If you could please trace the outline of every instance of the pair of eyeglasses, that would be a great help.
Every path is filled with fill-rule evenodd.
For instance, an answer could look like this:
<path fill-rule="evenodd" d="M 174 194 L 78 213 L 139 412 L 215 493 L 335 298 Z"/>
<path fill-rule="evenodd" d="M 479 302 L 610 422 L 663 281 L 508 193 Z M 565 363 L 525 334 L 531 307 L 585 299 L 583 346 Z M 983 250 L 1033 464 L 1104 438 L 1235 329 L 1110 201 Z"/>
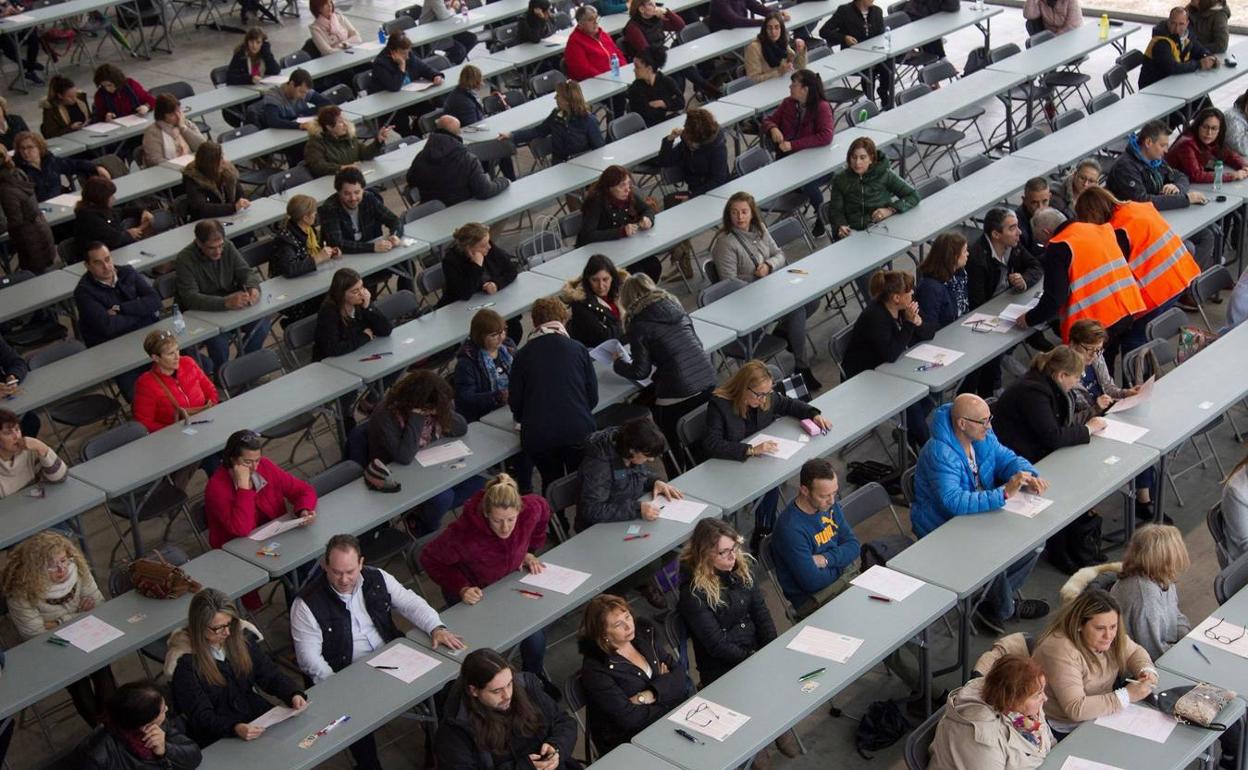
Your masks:
<path fill-rule="evenodd" d="M 765 399 L 769 397 L 775 391 L 760 392 L 753 389 L 747 386 L 747 390 L 756 397 L 760 399 Z"/>
<path fill-rule="evenodd" d="M 714 722 L 719 720 L 719 715 L 704 702 L 696 707 L 688 711 L 685 716 L 686 722 L 699 727 L 708 727 Z"/>
<path fill-rule="evenodd" d="M 721 558 L 725 558 L 738 553 L 741 551 L 741 543 L 736 543 L 732 547 L 725 549 L 716 551 L 717 556 Z"/>
<path fill-rule="evenodd" d="M 986 418 L 981 420 L 968 417 L 963 417 L 962 419 L 985 427 L 990 425 L 992 421 L 992 415 L 990 415 Z"/>
<path fill-rule="evenodd" d="M 1203 632 L 1205 637 L 1221 644 L 1230 645 L 1242 639 L 1248 631 L 1240 626 L 1238 635 L 1233 637 L 1225 634 L 1232 628 L 1237 628 L 1232 624 L 1227 623 L 1227 629 L 1223 629 L 1226 633 L 1220 634 L 1216 631 L 1225 621 L 1225 619 L 1219 619 L 1218 622 Z"/>
<path fill-rule="evenodd" d="M 980 319 L 967 324 L 971 329 L 973 333 L 992 333 L 999 324 L 998 319 Z"/>
<path fill-rule="evenodd" d="M 232 621 L 227 623 L 215 626 L 208 626 L 207 630 L 212 633 L 216 634 L 221 632 L 227 629 L 232 625 Z"/>

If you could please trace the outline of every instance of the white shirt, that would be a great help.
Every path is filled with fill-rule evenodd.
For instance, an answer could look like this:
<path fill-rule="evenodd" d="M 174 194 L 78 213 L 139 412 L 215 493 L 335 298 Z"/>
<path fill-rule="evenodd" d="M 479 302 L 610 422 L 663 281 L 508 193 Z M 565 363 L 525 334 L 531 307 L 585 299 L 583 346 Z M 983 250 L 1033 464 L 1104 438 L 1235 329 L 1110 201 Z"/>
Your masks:
<path fill-rule="evenodd" d="M 322 655 L 323 634 L 314 614 L 303 598 L 297 598 L 291 608 L 291 630 L 298 665 L 317 684 L 335 673 Z M 402 617 L 427 634 L 442 625 L 437 611 L 415 592 L 405 587 L 389 573 L 379 569 L 395 611 Z M 352 621 L 352 661 L 356 660 L 380 647 L 385 643 L 366 610 L 361 590 L 363 581 L 362 577 L 350 594 L 335 593 L 346 605 Z"/>

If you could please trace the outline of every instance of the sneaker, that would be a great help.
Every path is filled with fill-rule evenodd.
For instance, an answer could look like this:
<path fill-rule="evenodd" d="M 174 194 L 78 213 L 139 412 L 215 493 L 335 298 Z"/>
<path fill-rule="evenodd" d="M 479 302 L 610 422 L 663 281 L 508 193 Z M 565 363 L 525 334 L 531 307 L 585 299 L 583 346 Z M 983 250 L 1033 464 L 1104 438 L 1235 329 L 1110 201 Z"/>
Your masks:
<path fill-rule="evenodd" d="M 795 735 L 794 731 L 790 729 L 778 737 L 775 742 L 776 748 L 785 756 L 791 758 L 798 756 L 800 753 L 800 746 Z"/>
<path fill-rule="evenodd" d="M 976 610 L 973 616 L 973 621 L 984 629 L 994 634 L 999 637 L 1004 635 L 1005 631 L 1002 623 L 986 616 L 982 610 Z"/>
<path fill-rule="evenodd" d="M 1050 605 L 1043 600 L 1035 599 L 1023 599 L 1016 602 L 1016 607 L 1013 619 L 1020 620 L 1031 620 L 1045 617 L 1050 611 Z"/>

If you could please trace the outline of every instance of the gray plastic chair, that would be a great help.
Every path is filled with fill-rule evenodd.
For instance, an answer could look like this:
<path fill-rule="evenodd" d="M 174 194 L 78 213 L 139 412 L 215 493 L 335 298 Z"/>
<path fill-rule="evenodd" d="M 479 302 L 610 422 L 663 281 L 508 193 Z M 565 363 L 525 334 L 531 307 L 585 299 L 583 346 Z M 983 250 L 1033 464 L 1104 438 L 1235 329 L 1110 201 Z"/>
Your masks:
<path fill-rule="evenodd" d="M 563 690 L 564 697 L 568 710 L 572 715 L 583 735 L 586 754 L 585 759 L 586 764 L 592 763 L 596 757 L 596 753 L 593 742 L 587 728 L 587 718 L 583 719 L 581 715 L 582 710 L 586 707 L 587 701 L 579 670 L 568 676 L 564 683 Z"/>
<path fill-rule="evenodd" d="M 1248 584 L 1248 554 L 1245 554 L 1220 571 L 1214 582 L 1214 590 L 1215 598 L 1219 604 L 1224 604 Z"/>
<path fill-rule="evenodd" d="M 414 293 L 405 289 L 384 295 L 373 303 L 376 309 L 394 326 L 415 318 L 420 312 L 420 302 Z"/>
<path fill-rule="evenodd" d="M 285 371 L 277 354 L 270 349 L 261 349 L 227 361 L 219 369 L 218 374 L 224 396 L 230 398 L 258 386 L 265 378 Z M 291 450 L 287 463 L 292 465 L 299 445 L 306 439 L 311 443 L 324 468 L 330 467 L 315 438 L 314 431 L 317 419 L 323 416 L 329 419 L 328 413 L 318 408 L 291 418 L 264 430 L 264 440 L 266 445 L 273 439 L 299 435 Z"/>
<path fill-rule="evenodd" d="M 568 538 L 568 531 L 564 514 L 576 506 L 580 495 L 580 483 L 579 472 L 574 472 L 552 482 L 547 485 L 545 492 L 545 496 L 551 507 L 553 515 L 550 520 L 550 526 L 559 542 L 565 542 Z"/>
<path fill-rule="evenodd" d="M 1235 279 L 1227 268 L 1222 265 L 1214 265 L 1204 271 L 1191 282 L 1190 287 L 1193 297 L 1196 301 L 1198 310 L 1207 329 L 1211 331 L 1217 331 L 1210 321 L 1205 307 L 1219 292 L 1233 289 L 1235 285 Z"/>
<path fill-rule="evenodd" d="M 59 455 L 63 453 L 66 443 L 81 428 L 108 420 L 120 412 L 121 406 L 116 397 L 100 392 L 89 392 L 67 397 L 43 408 L 45 415 L 57 425 L 67 426 L 71 429 L 63 436 L 58 435 L 58 441 L 55 450 Z M 79 340 L 66 340 L 47 346 L 29 355 L 28 364 L 30 370 L 41 368 L 86 350 L 85 344 Z M 104 387 L 111 388 L 111 384 Z"/>
<path fill-rule="evenodd" d="M 1219 567 L 1223 569 L 1227 567 L 1230 562 L 1229 552 L 1226 545 L 1228 539 L 1225 530 L 1225 523 L 1220 502 L 1211 506 L 1206 517 L 1206 522 L 1215 546 Z"/>
<path fill-rule="evenodd" d="M 703 404 L 679 418 L 676 427 L 676 433 L 682 449 L 691 467 L 697 464 L 698 458 L 695 452 L 695 447 L 700 447 L 705 438 L 707 430 L 707 405 Z"/>
<path fill-rule="evenodd" d="M 942 706 L 911 732 L 906 741 L 904 751 L 907 770 L 926 770 L 929 763 L 929 750 L 935 734 L 937 726 L 944 713 L 946 707 Z"/>
<path fill-rule="evenodd" d="M 437 304 L 434 295 L 440 294 L 445 287 L 445 280 L 442 265 L 438 263 L 424 268 L 416 277 L 416 286 L 420 293 L 422 302 L 430 308 Z"/>

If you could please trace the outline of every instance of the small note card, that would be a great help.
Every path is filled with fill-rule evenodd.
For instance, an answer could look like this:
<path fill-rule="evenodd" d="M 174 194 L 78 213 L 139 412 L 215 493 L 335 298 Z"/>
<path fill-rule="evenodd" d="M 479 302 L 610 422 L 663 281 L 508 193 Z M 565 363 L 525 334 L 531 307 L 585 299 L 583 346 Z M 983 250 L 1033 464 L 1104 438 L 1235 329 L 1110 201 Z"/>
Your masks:
<path fill-rule="evenodd" d="M 458 440 L 446 443 L 430 446 L 416 453 L 415 458 L 422 467 L 428 467 L 461 459 L 472 454 L 472 450 L 462 441 Z"/>

